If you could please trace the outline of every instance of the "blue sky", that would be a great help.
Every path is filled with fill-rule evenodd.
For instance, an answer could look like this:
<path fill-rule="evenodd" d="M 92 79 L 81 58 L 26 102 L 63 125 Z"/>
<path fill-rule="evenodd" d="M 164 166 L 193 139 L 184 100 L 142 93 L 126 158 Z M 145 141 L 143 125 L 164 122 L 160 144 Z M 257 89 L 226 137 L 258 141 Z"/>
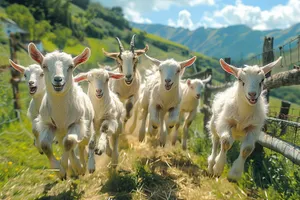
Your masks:
<path fill-rule="evenodd" d="M 162 24 L 177 27 L 187 28 L 191 30 L 194 30 L 199 27 L 211 27 L 216 28 L 239 24 L 244 24 L 256 30 L 284 29 L 300 22 L 300 0 L 216 0 L 91 0 L 99 2 L 106 7 L 118 6 L 122 7 L 126 18 L 131 21 L 139 23 L 145 23 Z"/>

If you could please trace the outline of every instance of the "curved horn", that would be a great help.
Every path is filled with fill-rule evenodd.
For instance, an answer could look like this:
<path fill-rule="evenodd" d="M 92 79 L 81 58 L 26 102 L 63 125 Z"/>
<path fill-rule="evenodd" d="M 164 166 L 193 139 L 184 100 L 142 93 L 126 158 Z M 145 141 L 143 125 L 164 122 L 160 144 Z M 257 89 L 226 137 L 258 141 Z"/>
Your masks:
<path fill-rule="evenodd" d="M 136 36 L 135 33 L 132 37 L 130 44 L 130 49 L 134 55 L 134 48 L 135 36 Z"/>
<path fill-rule="evenodd" d="M 121 54 L 124 50 L 124 48 L 119 38 L 117 36 L 116 39 L 118 43 L 120 51 L 120 56 Z"/>

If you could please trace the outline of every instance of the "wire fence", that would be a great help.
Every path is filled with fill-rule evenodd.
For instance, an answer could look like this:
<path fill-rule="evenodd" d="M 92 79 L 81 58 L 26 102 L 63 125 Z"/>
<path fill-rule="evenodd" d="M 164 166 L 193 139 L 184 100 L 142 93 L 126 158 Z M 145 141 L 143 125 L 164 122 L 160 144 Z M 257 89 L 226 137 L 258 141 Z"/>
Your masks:
<path fill-rule="evenodd" d="M 263 64 L 262 65 L 263 56 L 271 52 L 275 53 L 274 54 L 274 58 L 276 59 L 281 56 L 282 56 L 281 64 L 281 68 L 275 69 L 275 72 L 284 71 L 288 70 L 293 68 L 294 65 L 299 65 L 300 63 L 300 35 L 298 35 L 287 42 L 281 45 L 277 48 L 272 49 L 267 52 L 260 53 L 250 57 L 242 61 L 244 63 L 238 63 L 241 64 L 247 63 L 249 65 L 257 65 L 262 66 Z"/>

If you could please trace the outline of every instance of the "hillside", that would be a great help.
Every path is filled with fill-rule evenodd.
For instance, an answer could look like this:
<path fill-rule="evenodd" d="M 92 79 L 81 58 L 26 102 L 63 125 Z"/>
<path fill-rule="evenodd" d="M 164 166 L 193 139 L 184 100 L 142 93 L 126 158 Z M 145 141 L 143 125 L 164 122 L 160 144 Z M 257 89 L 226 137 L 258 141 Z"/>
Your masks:
<path fill-rule="evenodd" d="M 158 24 L 139 24 L 130 22 L 132 26 L 153 34 L 163 37 L 170 40 L 184 45 L 195 51 L 200 52 L 206 55 L 218 58 L 231 56 L 230 57 L 236 60 L 260 53 L 262 52 L 262 44 L 265 36 L 273 36 L 275 41 L 274 46 L 276 48 L 300 34 L 300 24 L 297 24 L 285 30 L 277 30 L 261 31 L 253 30 L 244 25 L 237 25 L 224 28 L 205 28 L 201 27 L 193 31 L 189 31 L 188 29 L 176 28 Z"/>

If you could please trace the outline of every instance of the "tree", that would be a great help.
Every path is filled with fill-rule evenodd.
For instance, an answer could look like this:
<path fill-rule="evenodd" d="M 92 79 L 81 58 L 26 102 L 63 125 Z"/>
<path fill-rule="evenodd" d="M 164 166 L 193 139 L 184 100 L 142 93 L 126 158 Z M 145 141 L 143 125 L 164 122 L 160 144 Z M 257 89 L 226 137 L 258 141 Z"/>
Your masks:
<path fill-rule="evenodd" d="M 30 37 L 32 40 L 33 36 L 33 33 L 34 29 L 35 21 L 34 17 L 33 17 L 28 8 L 22 5 L 16 4 L 12 4 L 6 8 L 6 12 L 9 18 L 10 18 L 15 21 L 18 25 L 18 26 L 27 31 L 30 33 Z"/>
<path fill-rule="evenodd" d="M 34 30 L 35 28 L 34 35 L 34 39 L 37 40 L 42 38 L 46 33 L 51 31 L 52 27 L 48 21 L 44 20 L 41 21 L 36 24 L 35 25 Z"/>
<path fill-rule="evenodd" d="M 71 29 L 65 27 L 60 24 L 55 24 L 55 30 L 52 32 L 54 33 L 56 37 L 54 39 L 53 37 L 53 42 L 61 49 L 63 49 L 64 48 L 66 44 L 68 39 L 72 37 L 72 33 Z"/>
<path fill-rule="evenodd" d="M 88 6 L 90 1 L 88 0 L 73 0 L 72 3 L 84 9 L 86 9 Z"/>

